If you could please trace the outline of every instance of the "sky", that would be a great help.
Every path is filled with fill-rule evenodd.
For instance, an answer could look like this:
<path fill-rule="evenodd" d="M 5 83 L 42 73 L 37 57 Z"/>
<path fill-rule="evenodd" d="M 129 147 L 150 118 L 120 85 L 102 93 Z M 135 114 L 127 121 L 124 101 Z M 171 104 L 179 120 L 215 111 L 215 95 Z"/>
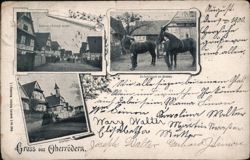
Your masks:
<path fill-rule="evenodd" d="M 80 87 L 77 74 L 50 74 L 46 73 L 48 74 L 31 74 L 19 76 L 18 79 L 21 85 L 35 81 L 37 81 L 44 92 L 45 97 L 49 96 L 52 94 L 50 93 L 55 94 L 54 87 L 56 82 L 59 88 L 60 88 L 60 92 L 61 96 L 63 96 L 66 102 L 70 102 L 68 103 L 73 106 L 83 105 L 81 95 L 78 94 L 80 90 Z"/>
<path fill-rule="evenodd" d="M 87 35 L 88 36 L 101 36 L 103 32 L 98 32 L 81 26 L 60 20 L 54 18 L 48 17 L 46 12 L 31 12 L 33 23 L 34 28 L 35 32 L 50 32 L 52 41 L 58 41 L 59 45 L 63 48 L 67 50 L 72 50 L 73 53 L 79 53 L 80 48 L 81 46 L 81 42 L 86 42 Z"/>
<path fill-rule="evenodd" d="M 142 16 L 142 20 L 146 20 L 145 21 L 149 20 L 153 21 L 154 20 L 168 20 L 172 18 L 176 13 L 176 11 L 172 11 L 160 10 L 154 11 L 156 10 L 145 10 L 143 11 L 120 11 L 112 12 L 111 15 L 112 16 L 116 17 L 117 15 L 121 15 L 126 12 L 138 14 Z"/>
<path fill-rule="evenodd" d="M 167 20 L 165 21 L 172 19 L 174 16 L 179 17 L 177 16 L 189 18 L 187 13 L 190 11 L 186 10 L 180 11 L 160 10 L 150 10 L 132 11 L 134 10 L 129 11 L 123 10 L 125 11 L 119 11 L 111 12 L 111 16 L 116 17 L 124 14 L 125 12 L 137 14 L 141 15 L 141 21 L 152 21 L 163 20 Z M 135 25 L 135 23 L 131 23 L 131 25 Z M 123 23 L 124 27 L 127 25 Z"/>

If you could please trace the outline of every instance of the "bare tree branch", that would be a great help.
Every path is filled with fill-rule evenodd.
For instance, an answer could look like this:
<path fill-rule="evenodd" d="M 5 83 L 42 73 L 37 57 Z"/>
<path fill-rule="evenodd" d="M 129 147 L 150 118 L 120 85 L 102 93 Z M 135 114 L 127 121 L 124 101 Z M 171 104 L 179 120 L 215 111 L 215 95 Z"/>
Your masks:
<path fill-rule="evenodd" d="M 131 26 L 130 23 L 133 22 L 139 22 L 141 20 L 142 16 L 140 14 L 136 14 L 132 12 L 131 13 L 127 12 L 126 11 L 123 15 L 117 16 L 117 20 L 118 19 L 124 22 L 125 24 L 125 28 L 127 35 L 131 35 L 134 31 L 144 26 L 150 25 L 148 24 L 150 23 L 142 23 L 136 26 Z"/>
<path fill-rule="evenodd" d="M 142 23 L 133 27 L 130 27 L 130 29 L 128 35 L 130 35 L 136 30 L 142 27 L 146 26 L 150 26 L 151 24 L 151 22 L 144 22 L 146 23 Z"/>

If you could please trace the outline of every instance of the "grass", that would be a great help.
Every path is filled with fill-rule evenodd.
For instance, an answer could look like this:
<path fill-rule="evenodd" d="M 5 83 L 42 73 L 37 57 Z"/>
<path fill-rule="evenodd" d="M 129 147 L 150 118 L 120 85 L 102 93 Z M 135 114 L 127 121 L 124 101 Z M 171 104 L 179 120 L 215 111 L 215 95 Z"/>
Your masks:
<path fill-rule="evenodd" d="M 73 135 L 74 134 L 83 133 L 88 131 L 86 123 L 67 122 L 63 122 L 61 123 L 53 123 L 48 125 L 42 126 L 39 128 L 28 133 L 30 142 L 36 142 L 44 140 L 48 140 L 50 139 L 57 138 L 65 136 Z"/>

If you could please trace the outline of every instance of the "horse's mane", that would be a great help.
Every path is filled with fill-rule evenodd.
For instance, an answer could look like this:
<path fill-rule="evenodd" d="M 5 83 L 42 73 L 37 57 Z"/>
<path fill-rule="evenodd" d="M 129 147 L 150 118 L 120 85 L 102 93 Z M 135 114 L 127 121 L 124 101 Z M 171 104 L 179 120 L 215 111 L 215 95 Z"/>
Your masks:
<path fill-rule="evenodd" d="M 175 35 L 168 32 L 164 32 L 164 36 L 168 38 L 170 40 L 179 40 Z"/>

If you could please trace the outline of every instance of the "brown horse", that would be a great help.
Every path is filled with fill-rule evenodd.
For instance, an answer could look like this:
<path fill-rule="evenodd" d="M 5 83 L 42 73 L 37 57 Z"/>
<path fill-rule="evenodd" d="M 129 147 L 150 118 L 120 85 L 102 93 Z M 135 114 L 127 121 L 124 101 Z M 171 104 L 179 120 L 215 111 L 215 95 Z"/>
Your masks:
<path fill-rule="evenodd" d="M 189 51 L 191 54 L 193 58 L 192 66 L 193 64 L 193 67 L 196 63 L 196 42 L 195 40 L 191 38 L 181 39 L 177 38 L 175 35 L 168 32 L 167 26 L 170 24 L 174 17 L 166 24 L 166 25 L 162 27 L 160 33 L 158 37 L 158 43 L 160 43 L 165 40 L 166 37 L 168 40 L 166 43 L 164 48 L 165 48 L 166 55 L 165 56 L 165 61 L 169 69 L 170 68 L 174 65 L 175 68 L 177 65 L 177 54 Z M 171 61 L 169 63 L 169 57 Z M 176 64 L 173 64 L 174 63 Z"/>
<path fill-rule="evenodd" d="M 156 47 L 156 43 L 152 41 L 139 42 L 135 42 L 134 38 L 133 38 L 129 36 L 124 36 L 122 40 L 122 42 L 125 48 L 130 50 L 131 56 L 131 60 L 132 66 L 130 70 L 135 70 L 135 69 L 137 66 L 137 58 L 138 54 L 146 53 L 147 51 L 151 54 L 152 58 L 151 65 L 155 66 L 156 59 L 156 55 L 155 51 Z"/>

